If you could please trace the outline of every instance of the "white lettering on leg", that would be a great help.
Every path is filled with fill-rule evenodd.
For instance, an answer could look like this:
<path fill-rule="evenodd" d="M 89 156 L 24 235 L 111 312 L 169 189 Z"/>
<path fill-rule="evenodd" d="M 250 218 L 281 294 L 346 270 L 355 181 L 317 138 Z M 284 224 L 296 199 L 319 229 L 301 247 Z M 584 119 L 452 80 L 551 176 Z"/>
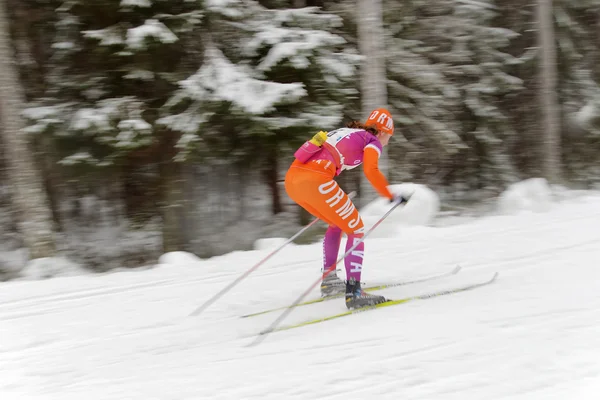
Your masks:
<path fill-rule="evenodd" d="M 327 200 L 326 203 L 330 204 L 330 207 L 334 207 L 335 206 L 344 198 L 345 194 L 345 193 L 340 187 L 338 191 L 333 197 L 332 197 Z"/>
<path fill-rule="evenodd" d="M 364 258 L 364 251 L 359 251 L 355 250 L 351 252 L 352 255 L 362 258 Z"/>
<path fill-rule="evenodd" d="M 351 199 L 348 198 L 346 202 L 342 207 L 335 211 L 344 220 L 346 219 L 354 212 L 355 208 L 354 204 L 352 203 Z"/>
<path fill-rule="evenodd" d="M 353 267 L 350 272 L 361 272 L 362 268 L 362 261 L 360 262 L 352 262 L 350 263 L 351 267 Z M 364 259 L 364 250 L 356 250 L 356 249 L 351 252 L 351 256 L 355 256 Z M 353 246 L 355 246 L 362 241 L 362 237 L 354 237 L 352 243 Z"/>
<path fill-rule="evenodd" d="M 362 263 L 351 262 L 350 264 L 352 268 L 351 268 L 350 272 L 354 273 L 361 272 L 362 270 Z"/>
<path fill-rule="evenodd" d="M 321 194 L 327 194 L 331 192 L 337 187 L 337 183 L 333 180 L 331 181 L 320 185 L 318 189 Z"/>

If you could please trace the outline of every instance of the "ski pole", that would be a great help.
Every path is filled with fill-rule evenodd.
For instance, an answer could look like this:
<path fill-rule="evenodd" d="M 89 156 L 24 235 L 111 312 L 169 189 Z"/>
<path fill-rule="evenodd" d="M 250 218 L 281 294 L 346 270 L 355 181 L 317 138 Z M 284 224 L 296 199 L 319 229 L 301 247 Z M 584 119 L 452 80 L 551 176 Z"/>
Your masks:
<path fill-rule="evenodd" d="M 261 343 L 267 335 L 275 330 L 280 324 L 309 293 L 320 283 L 322 279 L 329 275 L 336 267 L 344 259 L 361 243 L 366 239 L 368 235 L 390 215 L 392 211 L 400 205 L 406 202 L 398 201 L 366 232 L 364 236 L 342 255 L 334 264 L 327 268 L 322 277 L 317 280 L 290 305 L 280 315 L 267 329 L 263 330 L 249 346 L 253 346 Z"/>
<path fill-rule="evenodd" d="M 196 316 L 200 314 L 220 298 L 262 265 L 274 255 L 318 222 L 320 218 L 316 218 L 293 236 L 270 253 L 224 288 L 213 296 L 191 313 L 191 316 Z M 351 192 L 348 196 L 351 198 L 355 196 L 357 192 Z"/>

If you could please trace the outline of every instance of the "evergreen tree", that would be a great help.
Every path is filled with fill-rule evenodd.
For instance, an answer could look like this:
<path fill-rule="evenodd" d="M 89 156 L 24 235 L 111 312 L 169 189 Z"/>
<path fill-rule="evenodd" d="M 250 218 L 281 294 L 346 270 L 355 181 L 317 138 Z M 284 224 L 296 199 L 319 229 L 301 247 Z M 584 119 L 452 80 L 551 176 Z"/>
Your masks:
<path fill-rule="evenodd" d="M 25 114 L 33 121 L 27 131 L 52 134 L 64 156 L 60 163 L 67 165 L 85 165 L 93 167 L 112 167 L 114 171 L 121 170 L 127 175 L 146 165 L 156 169 L 160 179 L 155 182 L 149 181 L 147 186 L 159 192 L 162 199 L 165 250 L 179 249 L 183 241 L 179 234 L 178 212 L 181 193 L 178 165 L 172 163 L 179 134 L 156 124 L 161 109 L 175 89 L 178 81 L 189 74 L 194 63 L 194 53 L 190 45 L 197 40 L 197 27 L 203 17 L 197 3 L 183 0 L 167 1 L 153 0 L 62 1 L 56 9 L 57 15 L 52 57 L 48 67 L 46 94 Z M 139 212 L 140 204 L 134 204 L 128 215 Z"/>
<path fill-rule="evenodd" d="M 489 183 L 494 186 L 501 188 L 519 178 L 513 160 L 509 157 L 517 134 L 508 117 L 500 107 L 500 102 L 506 97 L 510 97 L 523 88 L 521 79 L 508 72 L 511 67 L 520 63 L 519 59 L 504 51 L 517 35 L 514 31 L 494 26 L 497 10 L 494 1 L 460 2 L 454 9 L 454 14 L 457 18 L 468 21 L 463 32 L 455 39 L 453 53 L 465 51 L 463 55 L 470 54 L 471 61 L 464 59 L 452 62 L 451 74 L 457 73 L 463 100 L 464 113 L 463 132 L 467 135 L 470 146 L 479 159 L 476 165 L 480 185 Z"/>
<path fill-rule="evenodd" d="M 280 150 L 299 145 L 317 130 L 334 128 L 342 119 L 344 104 L 358 96 L 351 82 L 355 77 L 358 58 L 342 37 L 330 31 L 342 23 L 339 17 L 313 8 L 287 9 L 268 9 L 257 2 L 231 0 L 226 8 L 208 7 L 206 16 L 208 24 L 213 27 L 207 39 L 203 63 L 197 73 L 180 83 L 181 89 L 172 99 L 162 121 L 172 129 L 184 132 L 179 146 L 189 145 L 211 155 L 217 149 L 237 163 L 259 162 L 263 169 L 272 194 L 273 213 L 281 212 L 278 184 Z M 174 116 L 173 109 L 183 109 Z"/>
<path fill-rule="evenodd" d="M 597 63 L 600 59 L 600 51 L 598 47 L 598 24 L 600 20 L 600 0 L 578 0 L 572 1 L 555 1 L 554 9 L 559 65 L 558 93 L 562 111 L 562 118 L 563 151 L 570 179 L 578 182 L 597 181 L 594 177 L 600 170 L 600 163 L 597 156 L 600 146 L 600 68 Z M 575 136 L 575 140 L 568 139 Z"/>
<path fill-rule="evenodd" d="M 390 28 L 396 40 L 393 53 L 401 56 L 392 64 L 394 77 L 392 85 L 394 92 L 393 100 L 407 117 L 408 131 L 418 123 L 423 127 L 417 135 L 429 137 L 438 148 L 432 156 L 439 160 L 454 158 L 453 175 L 447 175 L 448 179 L 467 181 L 471 187 L 479 187 L 488 183 L 504 184 L 515 179 L 517 174 L 509 157 L 510 140 L 517 135 L 499 105 L 499 101 L 521 89 L 522 81 L 508 72 L 512 66 L 519 63 L 519 59 L 503 51 L 517 35 L 511 30 L 495 27 L 496 8 L 492 1 L 450 1 L 446 0 L 426 1 L 417 0 L 402 5 L 404 13 L 398 13 L 399 21 Z"/>
<path fill-rule="evenodd" d="M 554 10 L 556 47 L 558 62 L 558 94 L 561 111 L 561 126 L 563 153 L 568 180 L 587 182 L 596 176 L 599 169 L 596 156 L 600 143 L 598 136 L 600 108 L 598 92 L 600 52 L 597 45 L 597 28 L 600 17 L 600 1 L 596 0 L 553 0 Z M 501 16 L 498 20 L 505 27 L 517 32 L 519 36 L 513 43 L 511 53 L 520 56 L 522 63 L 513 69 L 524 82 L 525 89 L 503 105 L 505 112 L 511 116 L 513 125 L 520 134 L 514 139 L 515 145 L 511 150 L 512 155 L 523 173 L 530 176 L 540 176 L 541 143 L 540 130 L 541 122 L 539 88 L 539 54 L 537 45 L 536 4 L 522 0 L 509 0 L 497 3 L 501 8 Z"/>
<path fill-rule="evenodd" d="M 173 90 L 178 79 L 185 74 L 187 58 L 185 41 L 193 39 L 193 27 L 200 22 L 201 14 L 187 1 L 116 0 L 91 1 L 65 1 L 57 10 L 58 18 L 53 46 L 54 51 L 48 75 L 48 90 L 42 103 L 50 105 L 43 114 L 32 113 L 31 117 L 39 123 L 30 127 L 31 131 L 43 131 L 51 124 L 60 125 L 60 137 L 68 138 L 70 147 L 75 150 L 62 161 L 66 164 L 83 162 L 100 166 L 112 164 L 120 157 L 128 155 L 134 150 L 152 145 L 159 146 L 153 124 L 158 117 L 158 110 Z"/>
<path fill-rule="evenodd" d="M 429 54 L 435 51 L 438 42 L 427 36 L 431 16 L 418 14 L 424 10 L 428 10 L 431 2 L 413 1 L 400 3 L 387 1 L 385 18 L 387 30 L 386 47 L 389 101 L 392 108 L 398 136 L 400 146 L 391 146 L 390 156 L 395 164 L 404 168 L 391 168 L 391 177 L 397 176 L 401 180 L 430 177 L 439 166 L 447 162 L 448 158 L 464 145 L 458 135 L 460 127 L 456 115 L 459 104 L 459 92 L 456 86 L 445 76 L 444 72 L 448 65 L 438 60 L 432 60 Z M 404 171 L 403 175 L 397 172 Z"/>

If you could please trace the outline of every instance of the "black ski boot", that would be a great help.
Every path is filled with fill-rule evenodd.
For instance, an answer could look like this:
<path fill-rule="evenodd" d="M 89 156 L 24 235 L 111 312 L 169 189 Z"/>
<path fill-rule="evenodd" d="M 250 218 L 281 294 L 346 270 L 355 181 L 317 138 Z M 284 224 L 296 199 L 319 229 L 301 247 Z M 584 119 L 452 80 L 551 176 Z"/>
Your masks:
<path fill-rule="evenodd" d="M 361 283 L 356 281 L 353 279 L 346 283 L 345 299 L 347 308 L 351 310 L 352 309 L 357 309 L 362 307 L 371 306 L 385 302 L 387 299 L 382 296 L 370 294 L 366 292 L 361 289 Z"/>
<path fill-rule="evenodd" d="M 322 281 L 320 289 L 321 289 L 321 296 L 326 297 L 344 293 L 345 289 L 345 283 L 339 278 L 337 276 L 334 271 L 325 277 Z"/>

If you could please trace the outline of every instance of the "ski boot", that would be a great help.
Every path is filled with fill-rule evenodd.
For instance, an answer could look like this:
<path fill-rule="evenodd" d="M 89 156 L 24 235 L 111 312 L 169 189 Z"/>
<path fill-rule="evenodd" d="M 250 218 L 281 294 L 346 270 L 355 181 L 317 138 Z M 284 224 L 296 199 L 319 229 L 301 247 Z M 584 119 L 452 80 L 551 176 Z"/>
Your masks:
<path fill-rule="evenodd" d="M 332 296 L 344 293 L 345 289 L 345 283 L 336 275 L 334 271 L 325 277 L 322 281 L 320 289 L 321 289 L 321 297 L 327 297 Z"/>
<path fill-rule="evenodd" d="M 368 306 L 371 306 L 382 303 L 388 301 L 385 297 L 378 295 L 369 294 L 361 289 L 361 283 L 356 281 L 353 279 L 346 282 L 345 299 L 346 305 L 349 310 L 356 309 Z"/>

